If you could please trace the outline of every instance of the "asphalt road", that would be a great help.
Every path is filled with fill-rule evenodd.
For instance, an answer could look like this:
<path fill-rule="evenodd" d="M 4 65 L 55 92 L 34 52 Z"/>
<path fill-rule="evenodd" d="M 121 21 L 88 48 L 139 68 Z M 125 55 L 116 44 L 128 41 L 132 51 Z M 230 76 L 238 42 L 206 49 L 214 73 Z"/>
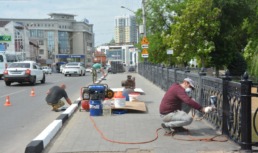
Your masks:
<path fill-rule="evenodd" d="M 22 84 L 14 83 L 10 86 L 6 86 L 4 80 L 0 80 L 0 103 L 1 101 L 0 110 L 0 153 L 13 153 L 24 152 L 25 149 L 28 143 L 32 140 L 42 131 L 55 119 L 60 115 L 60 112 L 51 111 L 52 108 L 46 104 L 45 99 L 46 93 L 48 89 L 55 85 L 60 85 L 58 84 L 64 83 L 68 86 L 66 90 L 71 100 L 73 101 L 77 100 L 80 96 L 80 91 L 81 87 L 84 87 L 91 83 L 91 76 L 88 72 L 85 76 L 76 76 L 66 77 L 59 73 L 54 73 L 51 75 L 46 75 L 46 83 L 44 84 L 38 83 L 33 86 L 26 84 Z M 10 97 L 11 106 L 4 106 L 6 100 L 6 96 Z M 33 87 L 36 95 L 34 96 L 29 96 Z"/>

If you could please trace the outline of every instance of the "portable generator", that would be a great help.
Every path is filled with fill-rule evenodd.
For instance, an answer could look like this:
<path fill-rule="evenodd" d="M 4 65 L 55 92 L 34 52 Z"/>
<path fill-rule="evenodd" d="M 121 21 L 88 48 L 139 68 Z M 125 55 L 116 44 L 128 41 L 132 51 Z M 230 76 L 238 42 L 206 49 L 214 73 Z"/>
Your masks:
<path fill-rule="evenodd" d="M 98 116 L 102 115 L 102 102 L 105 98 L 109 98 L 109 99 L 113 98 L 114 94 L 114 92 L 110 89 L 109 89 L 107 84 L 95 84 L 91 85 L 87 86 L 89 87 L 84 87 L 81 89 L 81 93 L 82 101 L 88 101 L 89 103 L 89 107 L 90 115 L 93 116 Z"/>

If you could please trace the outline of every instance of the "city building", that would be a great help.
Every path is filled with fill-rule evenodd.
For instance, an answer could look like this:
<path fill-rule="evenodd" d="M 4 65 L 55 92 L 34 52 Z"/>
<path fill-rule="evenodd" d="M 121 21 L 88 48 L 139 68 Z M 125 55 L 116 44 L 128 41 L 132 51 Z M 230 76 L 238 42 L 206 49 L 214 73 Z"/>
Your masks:
<path fill-rule="evenodd" d="M 125 16 L 116 16 L 115 19 L 115 43 L 118 44 L 134 44 L 138 42 L 138 32 L 137 27 L 136 20 L 135 16 L 127 15 L 123 15 Z"/>
<path fill-rule="evenodd" d="M 9 56 L 9 54 L 14 55 L 16 56 L 11 56 L 16 58 L 11 61 L 21 60 L 26 58 L 26 56 L 24 50 L 26 50 L 28 51 L 27 56 L 31 56 L 30 57 L 35 59 L 36 57 L 30 50 L 35 48 L 30 48 L 30 44 L 37 46 L 35 52 L 37 52 L 38 45 L 36 41 L 36 44 L 35 41 L 32 40 L 31 42 L 29 41 L 28 36 L 29 32 L 27 28 L 20 24 L 12 21 L 0 21 L 0 51 L 2 52 L 6 52 L 6 50 Z"/>
<path fill-rule="evenodd" d="M 54 64 L 60 62 L 68 62 L 72 61 L 81 62 L 85 63 L 86 66 L 91 65 L 92 61 L 92 54 L 94 51 L 94 40 L 93 25 L 86 19 L 83 21 L 76 21 L 75 18 L 76 15 L 71 14 L 59 13 L 49 13 L 50 18 L 44 19 L 24 19 L 4 18 L 0 18 L 0 23 L 8 23 L 0 25 L 0 47 L 7 53 L 13 53 L 21 56 L 24 61 L 28 59 L 32 60 L 34 59 L 38 61 L 42 64 Z M 5 41 L 1 40 L 1 36 L 4 37 L 8 36 L 10 39 L 9 41 Z M 34 48 L 30 49 L 32 45 Z M 36 52 L 35 49 L 36 45 L 37 47 Z"/>
<path fill-rule="evenodd" d="M 97 51 L 103 53 L 107 54 L 106 55 L 107 62 L 110 63 L 112 61 L 120 61 L 126 66 L 136 66 L 138 63 L 138 49 L 136 48 L 132 45 L 111 45 L 109 46 L 101 46 L 97 47 Z"/>

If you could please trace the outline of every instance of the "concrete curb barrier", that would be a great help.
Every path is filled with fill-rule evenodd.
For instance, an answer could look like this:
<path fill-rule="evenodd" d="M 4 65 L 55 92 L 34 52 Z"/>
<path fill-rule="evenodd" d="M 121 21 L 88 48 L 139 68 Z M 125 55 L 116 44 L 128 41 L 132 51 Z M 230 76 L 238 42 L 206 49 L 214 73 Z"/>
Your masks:
<path fill-rule="evenodd" d="M 49 143 L 59 131 L 62 127 L 64 124 L 80 105 L 80 100 L 77 100 L 62 113 L 58 116 L 56 120 L 55 120 L 50 124 L 35 138 L 27 145 L 25 149 L 25 153 L 41 153 L 46 147 Z M 104 76 L 103 76 L 94 83 L 99 83 L 108 75 Z"/>
<path fill-rule="evenodd" d="M 72 114 L 73 114 L 80 104 L 80 100 L 77 100 L 70 106 L 61 114 L 58 116 L 56 120 L 55 120 L 51 123 L 35 138 L 27 145 L 25 149 L 25 153 L 41 153 L 44 149 L 54 137 L 62 127 L 64 124 Z"/>

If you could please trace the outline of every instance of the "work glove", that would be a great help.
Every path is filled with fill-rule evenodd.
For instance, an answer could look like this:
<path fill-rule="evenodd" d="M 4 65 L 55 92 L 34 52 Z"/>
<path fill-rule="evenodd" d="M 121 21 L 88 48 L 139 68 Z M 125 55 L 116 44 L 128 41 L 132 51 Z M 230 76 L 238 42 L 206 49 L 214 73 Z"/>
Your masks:
<path fill-rule="evenodd" d="M 204 113 L 209 113 L 214 110 L 214 108 L 210 106 L 208 106 L 204 108 Z"/>

